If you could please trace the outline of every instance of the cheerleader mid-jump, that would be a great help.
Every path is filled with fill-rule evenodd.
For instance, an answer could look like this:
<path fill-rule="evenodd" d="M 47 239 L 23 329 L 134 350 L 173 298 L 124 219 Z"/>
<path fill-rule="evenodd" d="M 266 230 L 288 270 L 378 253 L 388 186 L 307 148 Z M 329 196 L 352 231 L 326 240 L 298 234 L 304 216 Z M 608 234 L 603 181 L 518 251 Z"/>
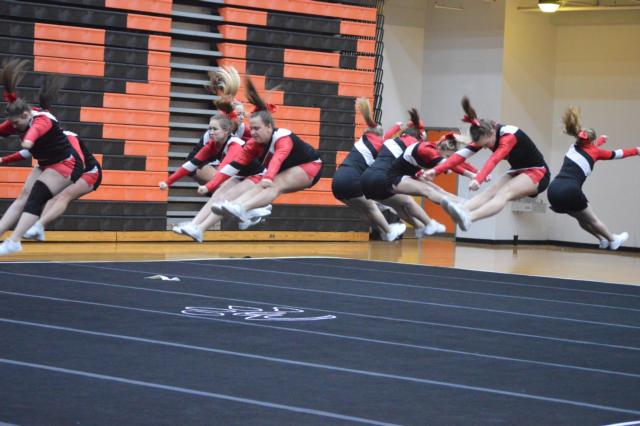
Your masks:
<path fill-rule="evenodd" d="M 606 136 L 597 137 L 593 129 L 581 128 L 578 111 L 574 108 L 569 108 L 564 112 L 563 120 L 565 133 L 577 139 L 565 155 L 561 169 L 550 185 L 547 194 L 551 209 L 558 213 L 565 213 L 575 218 L 583 229 L 600 240 L 599 248 L 617 250 L 629 237 L 628 233 L 612 234 L 606 226 L 595 214 L 582 190 L 583 184 L 592 171 L 595 164 L 598 160 L 610 160 L 619 159 L 640 154 L 640 147 L 621 149 L 611 151 L 598 147 L 606 141 Z"/>
<path fill-rule="evenodd" d="M 438 174 L 447 171 L 460 164 L 483 148 L 488 148 L 493 152 L 483 167 L 469 183 L 469 190 L 476 191 L 501 160 L 507 160 L 511 167 L 504 176 L 493 182 L 489 188 L 463 204 L 449 202 L 447 198 L 443 199 L 442 205 L 463 230 L 468 230 L 472 222 L 495 215 L 503 209 L 508 201 L 527 196 L 534 197 L 546 189 L 550 179 L 550 173 L 543 156 L 534 143 L 521 129 L 511 125 L 503 125 L 484 119 L 478 119 L 476 112 L 465 95 L 462 100 L 462 105 L 465 115 L 463 121 L 471 124 L 470 131 L 472 142 L 454 154 L 445 161 L 424 174 L 426 179 L 431 180 Z"/>

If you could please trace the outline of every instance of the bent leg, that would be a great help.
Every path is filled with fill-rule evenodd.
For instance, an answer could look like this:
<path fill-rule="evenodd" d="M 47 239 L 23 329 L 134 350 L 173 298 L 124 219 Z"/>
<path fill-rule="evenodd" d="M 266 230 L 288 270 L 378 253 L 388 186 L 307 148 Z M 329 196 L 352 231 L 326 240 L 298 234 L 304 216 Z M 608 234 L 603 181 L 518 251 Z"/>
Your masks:
<path fill-rule="evenodd" d="M 34 184 L 38 179 L 42 172 L 41 168 L 34 167 L 27 178 L 17 198 L 13 201 L 0 220 L 0 235 L 12 228 L 16 224 L 22 213 L 32 188 Z"/>
<path fill-rule="evenodd" d="M 500 212 L 505 207 L 507 202 L 525 196 L 536 194 L 538 190 L 538 185 L 531 180 L 526 174 L 521 174 L 514 177 L 505 176 L 509 181 L 503 184 L 489 201 L 473 210 L 471 210 L 469 216 L 472 222 L 485 218 L 490 217 Z"/>

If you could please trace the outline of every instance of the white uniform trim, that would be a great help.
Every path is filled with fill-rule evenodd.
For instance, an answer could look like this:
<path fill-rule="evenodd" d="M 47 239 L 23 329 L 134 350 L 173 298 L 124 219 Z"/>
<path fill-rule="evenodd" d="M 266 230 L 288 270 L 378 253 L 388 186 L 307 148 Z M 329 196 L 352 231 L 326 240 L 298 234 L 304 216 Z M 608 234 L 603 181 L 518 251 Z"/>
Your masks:
<path fill-rule="evenodd" d="M 401 156 L 403 152 L 403 150 L 394 139 L 389 139 L 385 141 L 384 142 L 384 146 L 386 146 L 393 155 L 397 158 Z"/>
<path fill-rule="evenodd" d="M 418 144 L 420 142 L 416 142 L 407 147 L 403 154 L 402 155 L 403 159 L 413 165 L 419 167 L 421 167 L 417 162 L 413 156 L 413 152 Z"/>
<path fill-rule="evenodd" d="M 614 159 L 618 159 L 623 158 L 624 154 L 624 153 L 622 149 L 618 149 L 614 150 Z"/>
<path fill-rule="evenodd" d="M 277 131 L 273 132 L 272 137 L 269 148 L 269 153 L 273 154 L 275 151 L 275 142 L 281 138 L 291 135 L 292 133 L 290 130 L 286 129 L 278 129 Z"/>
<path fill-rule="evenodd" d="M 519 129 L 518 127 L 511 125 L 505 125 L 500 128 L 500 132 L 499 136 L 503 136 L 506 134 L 515 134 Z"/>
<path fill-rule="evenodd" d="M 565 156 L 578 165 L 586 176 L 589 176 L 592 170 L 590 165 L 588 161 L 579 153 L 577 151 L 574 146 L 571 146 Z"/>
<path fill-rule="evenodd" d="M 47 117 L 53 121 L 58 121 L 55 116 L 53 116 L 50 112 L 44 111 L 33 111 L 32 116 L 34 117 L 43 115 Z"/>
<path fill-rule="evenodd" d="M 372 154 L 365 144 L 361 137 L 354 145 L 354 147 L 363 157 L 367 165 L 368 166 L 372 165 L 375 160 Z"/>

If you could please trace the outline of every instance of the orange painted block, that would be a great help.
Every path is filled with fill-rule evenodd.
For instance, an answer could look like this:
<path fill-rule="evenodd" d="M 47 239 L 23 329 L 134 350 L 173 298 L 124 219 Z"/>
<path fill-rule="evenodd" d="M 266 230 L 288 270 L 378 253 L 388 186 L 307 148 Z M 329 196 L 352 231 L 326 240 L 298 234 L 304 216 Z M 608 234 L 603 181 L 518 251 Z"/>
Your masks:
<path fill-rule="evenodd" d="M 327 16 L 335 18 L 354 19 L 375 22 L 377 13 L 376 8 L 329 3 L 327 2 L 307 0 L 289 0 L 285 1 L 279 0 L 225 0 L 226 5 L 240 6 L 304 14 Z"/>
<path fill-rule="evenodd" d="M 230 25 L 219 25 L 218 28 L 219 33 L 222 35 L 224 39 L 233 40 L 239 40 L 246 41 L 247 37 L 247 27 L 242 26 Z"/>
<path fill-rule="evenodd" d="M 0 199 L 16 199 L 19 194 L 23 185 L 23 182 L 16 183 L 8 182 L 4 182 L 0 187 Z"/>
<path fill-rule="evenodd" d="M 151 96 L 164 97 L 168 98 L 170 95 L 170 83 L 166 82 L 154 82 L 146 83 L 130 82 L 126 82 L 126 93 L 129 94 L 147 95 Z"/>
<path fill-rule="evenodd" d="M 312 65 L 326 67 L 339 67 L 340 63 L 340 54 L 336 53 L 331 53 L 310 51 L 290 49 L 285 49 L 284 54 L 284 63 L 297 64 Z"/>
<path fill-rule="evenodd" d="M 156 172 L 165 171 L 165 173 L 168 169 L 168 157 L 146 157 L 146 164 L 145 171 L 152 171 Z"/>
<path fill-rule="evenodd" d="M 170 33 L 171 31 L 171 18 L 166 18 L 146 15 L 132 14 L 130 12 L 127 16 L 127 28 L 132 29 L 136 29 L 148 31 Z"/>
<path fill-rule="evenodd" d="M 333 196 L 332 192 L 314 191 L 312 187 L 310 190 L 306 190 L 299 192 L 284 194 L 280 195 L 273 203 L 277 204 L 312 205 L 343 205 Z"/>
<path fill-rule="evenodd" d="M 131 201 L 129 202 L 137 201 L 158 202 L 167 201 L 168 191 L 162 191 L 158 188 L 153 188 L 146 186 L 117 186 L 103 185 L 97 190 L 80 198 L 84 200 L 90 200 Z"/>
<path fill-rule="evenodd" d="M 171 15 L 172 11 L 172 0 L 148 0 L 142 1 L 120 0 L 105 0 L 105 7 L 110 8 L 130 10 L 155 13 L 160 14 Z"/>
<path fill-rule="evenodd" d="M 217 61 L 219 66 L 230 66 L 235 68 L 240 75 L 246 74 L 246 60 L 242 59 L 230 58 L 221 58 Z M 252 75 L 252 82 L 254 79 Z"/>
<path fill-rule="evenodd" d="M 148 35 L 148 49 L 151 50 L 166 51 L 170 51 L 171 47 L 171 37 L 166 36 Z"/>
<path fill-rule="evenodd" d="M 331 192 L 332 190 L 332 178 L 320 178 L 318 182 L 311 188 L 307 190 L 314 191 L 327 192 Z"/>
<path fill-rule="evenodd" d="M 104 76 L 104 62 L 92 62 L 73 59 L 56 58 L 37 56 L 34 59 L 34 71 L 38 72 L 59 73 L 63 74 L 97 76 L 102 77 Z"/>
<path fill-rule="evenodd" d="M 366 97 L 370 99 L 374 97 L 374 85 L 367 85 L 344 83 L 339 83 L 338 92 L 338 96 L 361 97 Z"/>
<path fill-rule="evenodd" d="M 115 124 L 103 124 L 103 138 L 112 139 L 129 139 L 141 141 L 151 141 L 168 143 L 169 131 L 169 127 L 156 127 L 134 126 Z"/>
<path fill-rule="evenodd" d="M 130 155 L 150 157 L 164 157 L 168 156 L 169 147 L 169 143 L 160 142 L 138 141 L 132 141 L 129 140 L 125 141 L 124 152 L 125 155 Z"/>
<path fill-rule="evenodd" d="M 341 165 L 349 153 L 349 151 L 337 151 L 336 154 L 336 165 Z"/>
<path fill-rule="evenodd" d="M 157 172 L 143 171 L 113 170 L 103 170 L 103 179 L 102 183 L 105 185 L 118 186 L 143 186 L 156 187 L 160 181 L 166 180 L 167 176 L 166 170 Z"/>
<path fill-rule="evenodd" d="M 267 26 L 267 12 L 227 7 L 223 7 L 218 9 L 220 16 L 227 22 L 246 24 L 252 25 L 263 26 Z"/>
<path fill-rule="evenodd" d="M 226 58 L 231 58 L 246 59 L 246 44 L 226 43 L 218 43 L 217 46 L 220 53 Z M 246 69 L 246 61 L 244 66 L 243 64 L 243 70 Z M 222 61 L 219 61 L 220 65 L 227 65 L 222 63 Z"/>
<path fill-rule="evenodd" d="M 98 62 L 104 60 L 104 47 L 92 45 L 48 41 L 38 40 L 34 40 L 34 56 L 52 57 L 70 59 L 77 59 L 87 61 L 94 61 Z"/>
<path fill-rule="evenodd" d="M 373 85 L 375 76 L 374 72 L 366 71 L 350 70 L 335 68 L 318 67 L 303 65 L 289 64 L 285 63 L 284 68 L 284 77 L 289 78 L 294 78 L 314 80 L 329 81 L 343 83 L 360 84 Z"/>
<path fill-rule="evenodd" d="M 359 39 L 357 43 L 357 51 L 361 53 L 366 53 L 375 54 L 376 44 L 375 40 L 373 40 Z"/>
<path fill-rule="evenodd" d="M 149 81 L 168 82 L 170 81 L 170 73 L 171 69 L 167 67 L 160 67 L 148 66 L 147 78 Z"/>
<path fill-rule="evenodd" d="M 82 107 L 81 110 L 80 120 L 86 122 L 92 122 L 118 124 L 126 124 L 148 126 L 169 126 L 169 112 L 146 111 L 126 110 L 90 107 Z"/>
<path fill-rule="evenodd" d="M 18 183 L 23 184 L 32 170 L 31 168 L 23 167 L 18 167 L 2 166 L 0 169 L 0 187 L 4 186 L 4 184 L 11 183 Z M 0 197 L 1 198 L 7 198 L 5 197 Z"/>
<path fill-rule="evenodd" d="M 170 98 L 157 97 L 153 96 L 137 95 L 114 93 L 104 93 L 103 98 L 103 108 L 140 110 L 153 111 L 160 111 L 169 112 Z"/>
<path fill-rule="evenodd" d="M 340 25 L 340 33 L 346 35 L 350 35 L 362 37 L 370 37 L 375 38 L 376 32 L 376 24 L 367 23 L 341 20 Z"/>
<path fill-rule="evenodd" d="M 320 123 L 318 122 L 297 121 L 289 120 L 280 120 L 277 124 L 279 128 L 284 128 L 288 129 L 293 132 L 300 135 L 319 135 L 320 131 Z"/>
<path fill-rule="evenodd" d="M 159 67 L 170 68 L 170 61 L 171 55 L 167 52 L 149 51 L 147 61 L 147 65 Z"/>
<path fill-rule="evenodd" d="M 105 41 L 105 30 L 70 26 L 35 23 L 34 30 L 34 38 L 38 39 L 55 40 L 71 42 L 89 44 L 104 45 Z"/>
<path fill-rule="evenodd" d="M 374 70 L 375 68 L 375 57 L 367 56 L 358 56 L 356 62 L 356 69 Z"/>

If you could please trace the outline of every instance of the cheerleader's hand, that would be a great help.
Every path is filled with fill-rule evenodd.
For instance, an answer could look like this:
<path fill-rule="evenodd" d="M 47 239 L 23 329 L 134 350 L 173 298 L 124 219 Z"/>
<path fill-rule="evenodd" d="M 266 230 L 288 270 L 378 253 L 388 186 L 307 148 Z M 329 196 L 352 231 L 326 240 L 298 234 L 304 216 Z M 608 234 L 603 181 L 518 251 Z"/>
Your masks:
<path fill-rule="evenodd" d="M 492 175 L 490 174 L 488 174 L 485 179 L 485 182 L 490 182 L 492 179 Z"/>
<path fill-rule="evenodd" d="M 168 188 L 168 186 L 166 182 L 165 181 L 161 181 L 160 183 L 159 181 L 159 186 L 160 190 L 167 190 Z"/>
<path fill-rule="evenodd" d="M 430 169 L 423 173 L 423 178 L 428 181 L 432 181 L 435 179 L 436 175 L 436 173 L 434 169 Z"/>
<path fill-rule="evenodd" d="M 262 179 L 260 183 L 260 186 L 263 188 L 269 188 L 273 186 L 273 181 L 270 179 Z"/>
<path fill-rule="evenodd" d="M 473 180 L 471 180 L 468 186 L 468 189 L 471 191 L 476 191 L 479 189 L 480 185 L 474 178 Z"/>

